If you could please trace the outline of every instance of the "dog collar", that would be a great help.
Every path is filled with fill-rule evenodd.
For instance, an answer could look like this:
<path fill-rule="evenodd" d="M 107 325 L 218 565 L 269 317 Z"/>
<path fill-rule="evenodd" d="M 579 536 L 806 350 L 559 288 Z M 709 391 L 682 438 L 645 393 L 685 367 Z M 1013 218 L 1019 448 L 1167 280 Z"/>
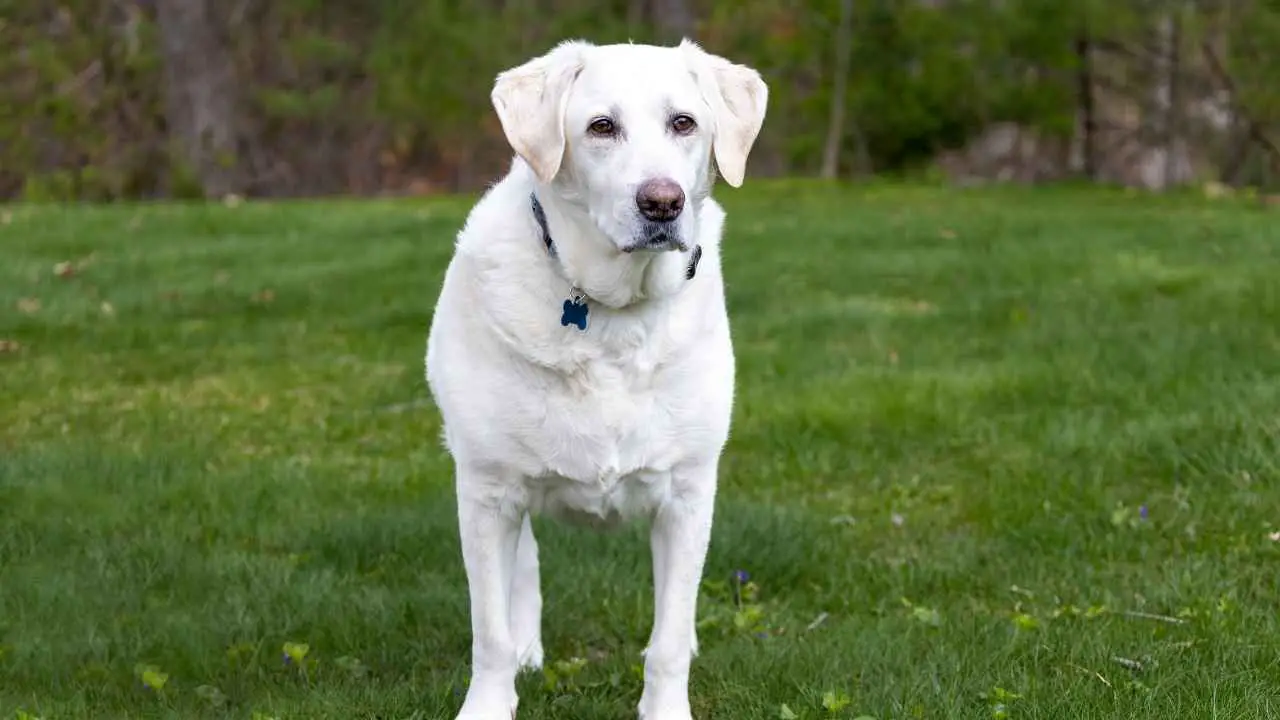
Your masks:
<path fill-rule="evenodd" d="M 583 291 L 575 286 L 571 286 L 569 296 L 563 303 L 561 322 L 561 326 L 576 325 L 580 331 L 585 331 L 587 324 L 588 307 L 587 303 L 588 297 Z M 554 259 L 557 255 L 553 239 L 551 235 L 544 210 L 535 193 L 531 193 L 530 197 L 532 213 L 540 229 L 547 252 Z M 685 280 L 693 280 L 703 252 L 700 245 L 695 245 L 685 272 Z"/>

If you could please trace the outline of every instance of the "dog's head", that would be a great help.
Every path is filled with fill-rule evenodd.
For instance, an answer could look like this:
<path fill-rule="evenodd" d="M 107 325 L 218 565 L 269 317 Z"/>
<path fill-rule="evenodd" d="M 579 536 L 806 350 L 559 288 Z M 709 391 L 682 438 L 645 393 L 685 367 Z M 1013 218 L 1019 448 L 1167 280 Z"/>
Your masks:
<path fill-rule="evenodd" d="M 769 90 L 757 71 L 708 53 L 687 39 L 675 48 L 628 44 L 597 46 L 581 41 L 565 41 L 544 55 L 500 74 L 490 96 L 509 143 L 543 183 L 554 184 L 557 193 L 585 210 L 599 230 L 622 251 L 686 249 L 693 239 L 700 204 L 710 193 L 715 177 L 711 159 L 727 182 L 735 188 L 743 183 L 747 158 L 763 123 Z"/>

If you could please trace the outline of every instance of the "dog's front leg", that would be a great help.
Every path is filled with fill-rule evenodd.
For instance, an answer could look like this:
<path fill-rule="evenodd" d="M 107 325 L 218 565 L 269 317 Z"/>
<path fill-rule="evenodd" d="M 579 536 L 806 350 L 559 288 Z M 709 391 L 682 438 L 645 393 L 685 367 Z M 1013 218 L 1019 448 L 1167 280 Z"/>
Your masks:
<path fill-rule="evenodd" d="M 639 716 L 644 720 L 692 720 L 688 686 L 690 666 L 697 649 L 695 622 L 698 593 L 710 538 L 716 488 L 717 463 L 713 462 L 678 474 L 673 479 L 673 494 L 656 513 L 651 532 L 654 574 L 655 606 L 654 623 L 648 646 L 645 651 L 644 687 L 639 707 Z"/>
<path fill-rule="evenodd" d="M 515 683 L 518 657 L 510 622 L 510 596 L 516 561 L 517 544 L 523 512 L 507 503 L 501 491 L 504 479 L 459 466 L 458 471 L 458 509 L 461 544 L 469 591 L 472 632 L 472 673 L 464 702 L 457 720 L 510 720 L 515 717 L 517 702 Z"/>
<path fill-rule="evenodd" d="M 510 625 L 518 656 L 519 669 L 539 670 L 542 666 L 544 653 L 541 638 L 542 601 L 540 587 L 538 548 L 532 529 L 530 516 L 526 514 L 521 525 L 510 592 Z"/>

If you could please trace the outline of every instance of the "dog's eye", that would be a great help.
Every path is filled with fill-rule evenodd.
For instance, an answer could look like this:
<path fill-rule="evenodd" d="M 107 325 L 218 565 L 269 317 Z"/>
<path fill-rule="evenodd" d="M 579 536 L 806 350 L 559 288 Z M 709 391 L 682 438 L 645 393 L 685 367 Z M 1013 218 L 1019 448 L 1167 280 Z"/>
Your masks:
<path fill-rule="evenodd" d="M 682 114 L 674 117 L 671 122 L 672 129 L 678 134 L 685 135 L 691 133 L 697 126 L 693 118 L 687 115 Z"/>
<path fill-rule="evenodd" d="M 589 132 L 594 135 L 604 137 L 613 136 L 616 132 L 616 125 L 610 118 L 601 117 L 592 121 L 588 127 Z"/>

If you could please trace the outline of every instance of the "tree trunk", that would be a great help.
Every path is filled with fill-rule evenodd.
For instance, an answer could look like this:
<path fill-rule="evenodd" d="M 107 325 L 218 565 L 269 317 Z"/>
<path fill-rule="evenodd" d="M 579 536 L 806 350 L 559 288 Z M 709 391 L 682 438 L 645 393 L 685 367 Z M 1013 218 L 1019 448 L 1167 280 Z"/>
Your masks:
<path fill-rule="evenodd" d="M 838 24 L 836 28 L 835 50 L 831 104 L 820 175 L 825 179 L 834 179 L 838 176 L 840 153 L 843 142 L 852 47 L 852 33 L 854 0 L 841 0 Z"/>
<path fill-rule="evenodd" d="M 1220 174 L 1220 181 L 1231 187 L 1238 188 L 1244 185 L 1241 178 L 1244 165 L 1253 144 L 1253 139 L 1250 135 L 1247 124 L 1235 117 L 1229 131 L 1228 146 L 1228 152 Z"/>
<path fill-rule="evenodd" d="M 648 14 L 646 0 L 628 0 L 626 8 L 626 25 L 629 32 L 633 34 L 639 31 L 644 23 Z"/>
<path fill-rule="evenodd" d="M 1177 109 L 1173 105 L 1175 80 L 1171 61 L 1176 55 L 1174 14 L 1171 10 L 1161 10 L 1151 26 L 1149 51 L 1146 55 L 1144 78 L 1145 83 L 1140 134 L 1144 148 L 1141 172 L 1143 183 L 1148 189 L 1162 191 L 1174 184 L 1174 170 L 1177 162 L 1176 155 L 1179 149 L 1175 145 L 1173 133 L 1173 116 Z"/>
<path fill-rule="evenodd" d="M 1081 149 L 1084 175 L 1091 181 L 1096 181 L 1098 177 L 1095 147 L 1096 143 L 1097 123 L 1094 96 L 1091 40 L 1087 30 L 1076 39 L 1077 71 L 1077 89 L 1082 137 Z"/>
<path fill-rule="evenodd" d="M 650 8 L 654 25 L 659 37 L 665 42 L 676 43 L 684 38 L 695 39 L 696 17 L 692 5 L 692 0 L 650 0 Z"/>
<path fill-rule="evenodd" d="M 1181 134 L 1181 66 L 1182 16 L 1178 9 L 1170 12 L 1165 24 L 1167 37 L 1165 65 L 1168 103 L 1165 112 L 1164 130 L 1165 134 L 1164 143 L 1166 150 L 1164 158 L 1165 164 L 1163 171 L 1164 185 L 1168 187 L 1181 182 L 1180 161 L 1183 150 L 1183 144 Z"/>
<path fill-rule="evenodd" d="M 237 85 L 229 43 L 218 12 L 219 0 L 158 0 L 157 11 L 164 67 L 166 118 L 172 149 L 200 183 L 206 197 L 220 197 L 241 191 L 241 180 L 237 165 Z"/>

